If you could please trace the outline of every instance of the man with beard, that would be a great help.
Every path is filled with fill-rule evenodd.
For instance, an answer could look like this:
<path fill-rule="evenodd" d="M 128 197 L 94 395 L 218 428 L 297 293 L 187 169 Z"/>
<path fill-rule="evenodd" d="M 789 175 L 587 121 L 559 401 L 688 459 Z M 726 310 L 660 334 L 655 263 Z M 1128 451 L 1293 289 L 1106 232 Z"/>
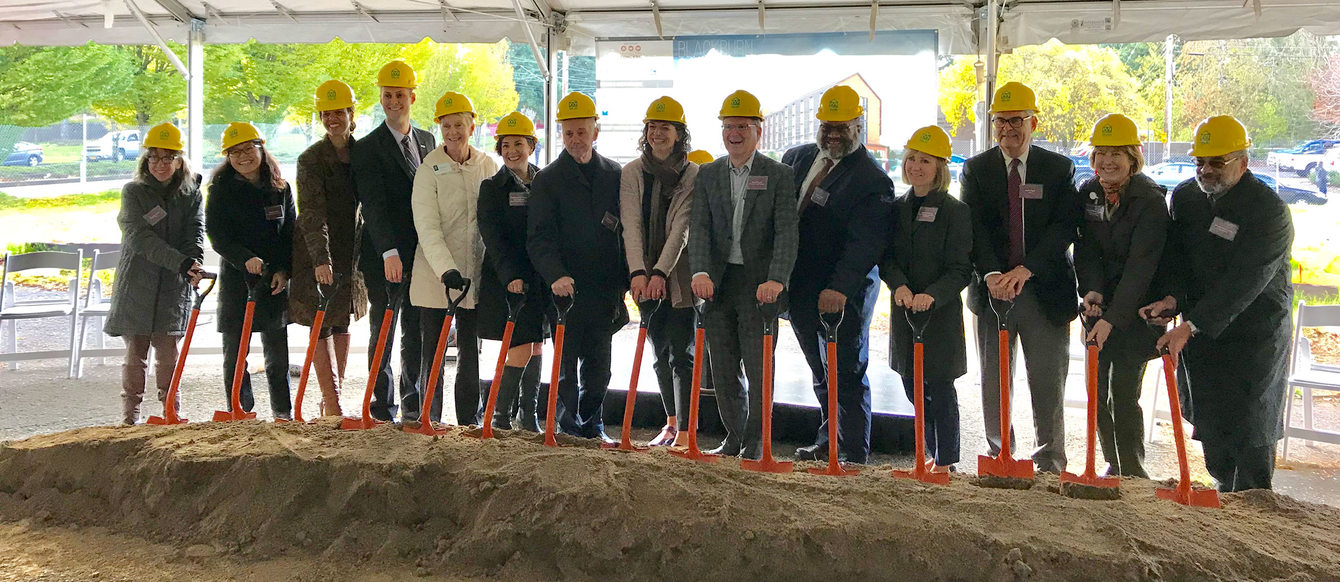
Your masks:
<path fill-rule="evenodd" d="M 1063 397 L 1068 368 L 1070 323 L 1078 313 L 1077 280 L 1069 250 L 1082 217 L 1082 202 L 1073 184 L 1074 165 L 1070 158 L 1030 144 L 1038 123 L 1035 92 L 1020 83 L 1010 81 L 996 91 L 990 111 L 996 147 L 966 160 L 961 177 L 961 199 L 970 206 L 973 225 L 974 283 L 968 286 L 969 309 L 976 315 L 984 425 L 991 457 L 1000 450 L 999 326 L 989 301 L 1013 302 L 1006 323 L 1010 333 L 1009 359 L 1014 363 L 1014 344 L 1022 343 L 1033 411 L 1036 449 L 1031 456 L 1040 471 L 1061 473 L 1066 467 Z"/>
<path fill-rule="evenodd" d="M 550 286 L 554 296 L 573 298 L 566 329 L 559 384 L 558 428 L 568 434 L 615 443 L 605 432 L 602 418 L 603 402 L 610 378 L 612 334 L 630 320 L 622 296 L 629 287 L 625 254 L 622 246 L 619 202 L 621 166 L 595 152 L 594 145 L 599 133 L 597 112 L 592 98 L 574 91 L 559 101 L 557 116 L 565 149 L 556 160 L 535 175 L 531 188 L 527 250 L 536 269 Z"/>
<path fill-rule="evenodd" d="M 1215 116 L 1202 121 L 1196 129 L 1191 154 L 1195 159 L 1197 175 L 1176 187 L 1171 198 L 1172 221 L 1161 269 L 1168 296 L 1140 309 L 1140 315 L 1153 324 L 1165 325 L 1173 313 L 1181 312 L 1183 321 L 1159 339 L 1157 345 L 1180 357 L 1179 382 L 1183 416 L 1196 426 L 1192 437 L 1202 442 L 1207 469 L 1223 492 L 1272 487 L 1276 440 L 1282 437 L 1282 407 L 1287 384 L 1292 289 L 1289 276 L 1293 227 L 1289 210 L 1276 194 L 1247 169 L 1250 140 L 1242 123 L 1230 116 Z"/>
<path fill-rule="evenodd" d="M 792 167 L 798 194 L 799 234 L 798 255 L 791 277 L 790 322 L 812 373 L 813 387 L 824 415 L 814 444 L 797 449 L 796 458 L 803 460 L 828 460 L 828 390 L 837 389 L 840 456 L 850 463 L 865 463 L 869 458 L 871 400 L 868 376 L 868 330 L 881 283 L 874 268 L 887 244 L 894 192 L 892 182 L 858 140 L 862 134 L 862 108 L 859 95 L 849 87 L 838 85 L 824 92 L 816 115 L 821 125 L 815 142 L 786 151 L 782 162 Z M 828 386 L 826 342 L 819 315 L 843 313 L 837 336 L 837 387 Z"/>

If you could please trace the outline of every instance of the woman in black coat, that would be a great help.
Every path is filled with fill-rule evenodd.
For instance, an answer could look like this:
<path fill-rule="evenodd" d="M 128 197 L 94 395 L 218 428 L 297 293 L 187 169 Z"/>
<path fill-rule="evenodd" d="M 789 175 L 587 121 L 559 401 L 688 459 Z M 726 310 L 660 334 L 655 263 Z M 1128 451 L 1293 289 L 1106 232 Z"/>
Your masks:
<path fill-rule="evenodd" d="M 1085 341 L 1096 341 L 1100 350 L 1098 359 L 1097 430 L 1105 460 L 1109 463 L 1108 475 L 1148 477 L 1143 467 L 1144 450 L 1143 415 L 1139 401 L 1146 362 L 1156 356 L 1155 343 L 1162 331 L 1146 325 L 1138 314 L 1138 308 L 1163 297 L 1150 287 L 1166 242 L 1169 219 L 1164 189 L 1140 172 L 1144 161 L 1135 122 L 1117 113 L 1102 118 L 1094 127 L 1090 159 L 1096 175 L 1081 186 L 1080 193 L 1086 209 L 1075 247 L 1075 264 L 1085 317 L 1094 322 Z"/>
<path fill-rule="evenodd" d="M 539 168 L 528 162 L 537 144 L 532 122 L 519 112 L 514 112 L 499 120 L 496 148 L 505 165 L 492 177 L 481 183 L 477 208 L 477 224 L 486 249 L 479 282 L 478 329 L 480 338 L 501 341 L 508 314 L 508 293 L 525 293 L 525 305 L 518 315 L 509 347 L 493 422 L 495 427 L 510 428 L 519 393 L 519 428 L 534 432 L 539 431 L 536 411 L 541 372 L 545 313 L 549 304 L 548 287 L 531 265 L 526 249 L 529 185 Z"/>
<path fill-rule="evenodd" d="M 929 470 L 948 473 L 959 459 L 959 414 L 954 380 L 966 372 L 966 350 L 960 293 L 970 283 L 972 237 L 969 207 L 948 195 L 949 173 L 947 165 L 951 152 L 949 136 L 936 125 L 916 130 L 906 147 L 902 165 L 902 180 L 913 188 L 896 201 L 891 240 L 878 272 L 893 292 L 894 311 L 891 324 L 893 368 L 901 375 L 909 401 L 914 395 L 913 354 L 914 332 L 908 318 L 920 323 L 925 320 L 924 343 L 924 431 Z"/>
<path fill-rule="evenodd" d="M 206 229 L 214 249 L 220 254 L 218 327 L 223 336 L 225 393 L 231 396 L 231 385 L 238 353 L 249 284 L 257 277 L 268 291 L 259 293 L 251 330 L 261 334 L 272 410 L 275 419 L 291 419 L 291 402 L 289 388 L 287 334 L 287 282 L 292 260 L 292 243 L 296 212 L 291 187 L 280 177 L 278 162 L 267 152 L 257 130 L 250 123 L 232 123 L 224 131 L 223 146 L 226 159 L 213 173 L 206 203 Z M 241 403 L 245 411 L 251 411 L 254 403 L 249 374 L 243 373 L 241 388 Z"/>

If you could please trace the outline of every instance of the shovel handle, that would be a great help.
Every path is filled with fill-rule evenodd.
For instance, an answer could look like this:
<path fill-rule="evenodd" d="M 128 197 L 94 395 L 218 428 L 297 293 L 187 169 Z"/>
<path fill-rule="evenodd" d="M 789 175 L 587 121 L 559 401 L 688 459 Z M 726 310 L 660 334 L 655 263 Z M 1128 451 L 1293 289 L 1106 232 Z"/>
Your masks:
<path fill-rule="evenodd" d="M 575 303 L 575 298 L 572 296 L 564 296 L 554 295 L 552 301 L 556 314 L 555 325 L 566 325 L 567 316 L 569 311 Z"/>
<path fill-rule="evenodd" d="M 343 281 L 343 275 L 339 273 L 332 273 L 332 282 L 329 286 L 329 292 L 323 290 L 324 285 L 318 282 L 315 288 L 318 297 L 317 308 L 320 311 L 326 311 L 329 303 L 333 298 Z"/>
<path fill-rule="evenodd" d="M 931 319 L 932 311 L 927 311 L 914 315 L 911 310 L 904 309 L 905 316 L 909 325 L 912 329 L 914 337 L 914 343 L 922 343 L 923 339 L 924 333 Z"/>
<path fill-rule="evenodd" d="M 1003 330 L 1007 328 L 1009 319 L 1009 315 L 1014 306 L 1014 302 L 989 298 L 989 305 L 992 311 L 995 315 L 998 321 L 999 329 Z"/>
<path fill-rule="evenodd" d="M 270 264 L 262 262 L 262 272 L 258 275 L 254 275 L 247 271 L 243 270 L 245 279 L 248 289 L 248 301 L 256 301 L 260 295 L 262 290 L 266 285 L 266 275 L 272 275 L 269 271 Z"/>
<path fill-rule="evenodd" d="M 647 328 L 650 322 L 650 318 L 659 308 L 664 300 L 657 299 L 646 299 L 636 303 L 639 313 L 640 320 L 639 325 L 640 328 Z"/>
<path fill-rule="evenodd" d="M 833 313 L 819 313 L 819 320 L 825 332 L 827 342 L 832 343 L 837 341 L 837 332 L 844 318 L 844 309 Z"/>
<path fill-rule="evenodd" d="M 472 283 L 471 279 L 466 278 L 462 280 L 462 284 L 455 288 L 448 286 L 444 289 L 447 300 L 447 313 L 454 315 L 460 305 L 467 296 Z M 453 297 L 453 289 L 459 290 Z"/>
<path fill-rule="evenodd" d="M 206 272 L 201 278 L 210 281 L 202 292 L 196 287 L 192 287 L 195 291 L 196 297 L 193 308 L 197 311 L 201 310 L 206 297 L 210 294 L 217 284 L 217 273 Z"/>
<path fill-rule="evenodd" d="M 779 315 L 779 305 L 776 301 L 772 303 L 757 303 L 757 307 L 763 316 L 763 330 L 764 336 L 776 336 L 777 319 Z"/>
<path fill-rule="evenodd" d="M 508 322 L 514 322 L 526 303 L 525 286 L 522 293 L 517 293 L 507 292 L 506 298 L 506 302 L 508 309 Z"/>

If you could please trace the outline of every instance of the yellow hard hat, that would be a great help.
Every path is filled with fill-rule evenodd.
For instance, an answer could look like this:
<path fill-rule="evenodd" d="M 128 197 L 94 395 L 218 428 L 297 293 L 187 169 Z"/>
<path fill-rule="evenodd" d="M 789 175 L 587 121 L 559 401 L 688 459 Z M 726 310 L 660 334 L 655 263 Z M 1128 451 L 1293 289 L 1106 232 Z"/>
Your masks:
<path fill-rule="evenodd" d="M 519 112 L 513 111 L 499 120 L 495 136 L 499 137 L 512 135 L 515 136 L 524 136 L 535 138 L 534 123 L 528 118 Z"/>
<path fill-rule="evenodd" d="M 155 126 L 150 129 L 143 142 L 143 146 L 147 148 L 158 148 L 176 151 L 180 151 L 184 149 L 184 145 L 182 139 L 182 135 L 179 129 L 170 123 L 165 122 Z"/>
<path fill-rule="evenodd" d="M 1133 120 L 1121 114 L 1108 114 L 1097 121 L 1093 129 L 1090 140 L 1090 146 L 1116 146 L 1141 145 L 1138 128 Z"/>
<path fill-rule="evenodd" d="M 742 90 L 738 90 L 728 95 L 723 102 L 719 115 L 719 119 L 730 117 L 749 117 L 761 120 L 763 119 L 759 100 L 749 92 Z"/>
<path fill-rule="evenodd" d="M 701 165 L 714 161 L 714 157 L 710 153 L 705 150 L 695 150 L 687 153 L 687 160 L 696 164 Z"/>
<path fill-rule="evenodd" d="M 469 113 L 473 119 L 475 115 L 475 111 L 471 102 L 465 95 L 459 93 L 448 91 L 439 98 L 435 106 L 434 120 L 437 121 L 447 115 L 459 113 Z"/>
<path fill-rule="evenodd" d="M 932 125 L 917 129 L 905 145 L 905 149 L 915 150 L 932 156 L 947 160 L 952 156 L 952 149 L 949 136 L 945 130 L 938 126 Z"/>
<path fill-rule="evenodd" d="M 556 121 L 563 121 L 571 119 L 593 118 L 598 117 L 593 99 L 585 94 L 573 91 L 569 93 L 558 103 Z"/>
<path fill-rule="evenodd" d="M 352 89 L 348 84 L 338 80 L 328 80 L 320 85 L 317 89 L 315 97 L 315 109 L 320 112 L 343 109 L 351 107 L 358 103 Z"/>
<path fill-rule="evenodd" d="M 686 124 L 684 112 L 682 105 L 672 98 L 667 96 L 662 96 L 651 103 L 646 112 L 643 122 L 644 124 L 653 120 Z"/>
<path fill-rule="evenodd" d="M 417 78 L 415 70 L 402 60 L 395 60 L 384 65 L 378 74 L 378 86 L 383 87 L 397 87 L 413 89 L 417 87 Z"/>
<path fill-rule="evenodd" d="M 232 122 L 226 128 L 223 133 L 222 140 L 222 149 L 225 153 L 229 148 L 242 143 L 252 141 L 260 141 L 263 145 L 264 141 L 255 126 L 248 122 Z"/>
<path fill-rule="evenodd" d="M 853 120 L 859 118 L 864 111 L 860 103 L 860 97 L 852 87 L 839 85 L 831 88 L 824 92 L 816 116 L 818 120 L 828 122 L 840 122 Z"/>
<path fill-rule="evenodd" d="M 1210 117 L 1204 120 L 1196 127 L 1190 155 L 1194 157 L 1215 157 L 1224 155 L 1249 148 L 1252 144 L 1245 127 L 1240 121 L 1231 116 L 1223 115 Z"/>
<path fill-rule="evenodd" d="M 996 113 L 1004 111 L 1037 111 L 1036 98 L 1034 91 L 1021 83 L 1012 81 L 1002 85 L 996 90 L 989 113 Z"/>

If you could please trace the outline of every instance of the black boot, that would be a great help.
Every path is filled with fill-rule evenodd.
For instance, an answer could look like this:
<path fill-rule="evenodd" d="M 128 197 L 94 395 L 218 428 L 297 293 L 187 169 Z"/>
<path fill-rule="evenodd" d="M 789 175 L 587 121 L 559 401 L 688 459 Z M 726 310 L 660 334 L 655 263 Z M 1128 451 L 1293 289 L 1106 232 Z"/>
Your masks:
<path fill-rule="evenodd" d="M 514 410 L 517 400 L 517 396 L 526 368 L 522 367 L 505 366 L 500 380 L 492 423 L 494 428 L 511 430 Z"/>
<path fill-rule="evenodd" d="M 520 399 L 518 421 L 518 429 L 534 432 L 540 432 L 537 416 L 538 399 L 542 361 L 542 356 L 532 356 L 524 370 L 521 376 L 519 384 Z"/>

